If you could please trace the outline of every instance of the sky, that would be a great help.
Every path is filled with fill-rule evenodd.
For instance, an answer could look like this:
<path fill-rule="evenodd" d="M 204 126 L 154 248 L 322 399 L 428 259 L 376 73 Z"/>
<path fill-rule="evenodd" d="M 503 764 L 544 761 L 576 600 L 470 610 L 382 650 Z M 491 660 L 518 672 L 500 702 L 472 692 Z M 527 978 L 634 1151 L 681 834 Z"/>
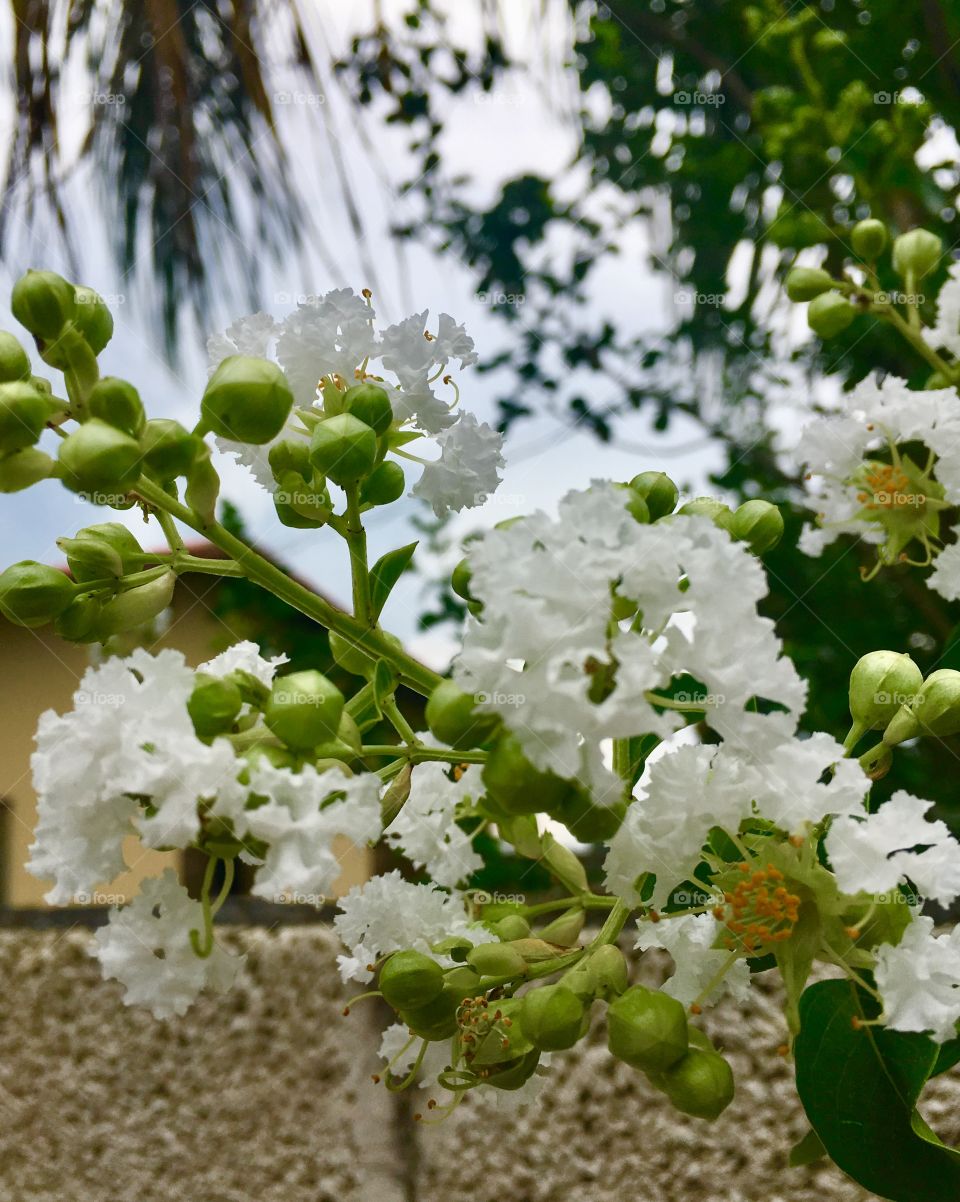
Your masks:
<path fill-rule="evenodd" d="M 413 311 L 447 312 L 466 324 L 482 360 L 498 353 L 514 335 L 476 292 L 473 274 L 453 256 L 432 251 L 425 240 L 408 242 L 399 256 L 389 226 L 409 215 L 389 183 L 409 175 L 404 131 L 384 125 L 376 110 L 359 120 L 334 85 L 323 93 L 305 93 L 301 78 L 274 64 L 279 129 L 305 193 L 315 196 L 325 243 L 336 251 L 336 276 L 314 254 L 292 253 L 282 263 L 265 263 L 261 308 L 280 319 L 295 306 L 297 296 L 349 284 L 358 290 L 367 285 L 363 255 L 333 188 L 332 144 L 337 146 L 361 204 L 366 235 L 363 249 L 376 268 L 378 318 L 393 322 Z M 469 172 L 473 197 L 490 201 L 504 179 L 522 170 L 562 179 L 574 152 L 572 133 L 561 117 L 566 102 L 561 77 L 542 68 L 562 44 L 560 25 L 537 25 L 540 0 L 517 0 L 503 7 L 512 53 L 531 62 L 530 74 L 513 76 L 494 96 L 451 101 L 443 147 L 448 173 Z M 616 427 L 621 446 L 603 446 L 592 436 L 546 416 L 525 422 L 507 439 L 504 482 L 483 507 L 462 513 L 450 530 L 460 535 L 536 508 L 553 509 L 564 492 L 603 477 L 625 480 L 650 467 L 665 468 L 696 495 L 723 457 L 694 424 L 678 419 L 666 435 L 653 435 L 646 415 L 632 415 Z M 122 279 L 109 252 L 111 236 L 96 182 L 81 168 L 68 184 L 71 212 L 83 214 L 83 282 L 95 287 L 112 304 L 117 332 L 101 359 L 101 372 L 130 379 L 139 389 L 151 416 L 173 417 L 193 425 L 206 378 L 203 338 L 223 328 L 236 313 L 212 313 L 206 330 L 185 321 L 181 363 L 174 369 L 164 360 L 161 331 L 149 322 L 149 272 Z M 219 456 L 224 495 L 239 506 L 253 541 L 341 604 L 349 597 L 349 571 L 344 545 L 329 531 L 292 531 L 277 523 L 269 496 L 231 459 Z M 671 282 L 643 266 L 646 231 L 639 223 L 627 232 L 622 253 L 595 274 L 590 312 L 598 317 L 611 313 L 626 333 L 664 333 L 677 317 Z M 54 482 L 45 482 L 22 494 L 0 498 L 0 545 L 3 564 L 26 558 L 59 562 L 56 538 L 117 515 L 84 503 Z M 410 575 L 400 582 L 383 620 L 429 662 L 441 667 L 453 649 L 453 630 L 418 634 L 415 621 L 424 604 L 424 578 Z M 312 5 L 308 35 L 338 54 L 369 20 L 371 4 L 324 1 Z M 22 235 L 0 269 L 0 294 L 7 295 L 14 280 L 29 265 L 68 272 L 64 250 L 54 239 L 40 244 L 16 209 L 10 216 Z M 371 558 L 417 537 L 411 522 L 429 513 L 418 500 L 406 499 L 369 516 Z M 65 80 L 74 101 L 64 107 L 63 139 L 67 155 L 83 136 L 89 113 L 89 83 L 79 62 L 70 63 Z M 466 371 L 458 377 L 464 407 L 491 421 L 498 381 Z M 477 4 L 449 0 L 452 32 L 467 39 L 478 34 Z M 133 511 L 118 518 L 133 526 L 146 547 L 163 545 L 158 529 L 144 530 L 141 515 Z M 211 257 L 235 254 L 233 232 L 221 226 L 206 251 Z M 7 135 L 12 117 L 12 96 L 0 94 L 0 136 Z M 430 568 L 451 567 L 459 555 L 454 551 Z M 11 29 L 0 27 L 0 53 L 9 43 Z M 12 318 L 0 318 L 0 328 L 18 329 Z M 404 6 L 388 0 L 387 16 Z"/>

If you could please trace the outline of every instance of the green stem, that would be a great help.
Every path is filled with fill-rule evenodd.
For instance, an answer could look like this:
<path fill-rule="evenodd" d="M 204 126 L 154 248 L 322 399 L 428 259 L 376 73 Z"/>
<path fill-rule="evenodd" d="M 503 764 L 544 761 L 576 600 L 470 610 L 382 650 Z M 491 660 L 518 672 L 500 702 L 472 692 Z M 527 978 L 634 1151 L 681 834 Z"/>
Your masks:
<path fill-rule="evenodd" d="M 172 553 L 180 553 L 185 551 L 185 546 L 172 517 L 167 513 L 161 510 L 157 510 L 154 515 L 159 523 Z"/>
<path fill-rule="evenodd" d="M 394 696 L 382 699 L 381 706 L 382 714 L 391 724 L 407 745 L 418 746 L 420 741 L 417 735 L 402 714 Z"/>
<path fill-rule="evenodd" d="M 208 859 L 201 888 L 201 902 L 203 918 L 203 933 L 195 929 L 191 929 L 189 933 L 190 942 L 194 952 L 199 958 L 208 958 L 213 951 L 213 916 L 211 905 L 210 892 L 218 858 L 213 856 Z"/>
<path fill-rule="evenodd" d="M 152 506 L 166 511 L 217 546 L 236 562 L 246 578 L 257 584 L 326 628 L 331 629 L 357 643 L 373 657 L 385 659 L 395 667 L 404 683 L 424 696 L 429 696 L 441 679 L 439 675 L 387 640 L 381 631 L 366 627 L 354 617 L 338 609 L 298 582 L 215 521 L 205 523 L 195 512 L 170 496 L 154 482 L 143 476 L 133 490 Z"/>
<path fill-rule="evenodd" d="M 353 485 L 345 489 L 347 502 L 345 535 L 350 555 L 354 612 L 354 616 L 366 627 L 372 627 L 376 624 L 371 593 L 367 552 L 366 533 L 362 521 L 359 502 L 359 486 Z"/>
<path fill-rule="evenodd" d="M 597 935 L 589 946 L 589 950 L 593 950 L 603 945 L 616 943 L 630 915 L 630 909 L 622 899 L 616 898 L 610 912 Z"/>
<path fill-rule="evenodd" d="M 482 750 L 459 751 L 425 747 L 419 745 L 407 746 L 400 744 L 384 744 L 382 745 L 365 745 L 361 747 L 360 758 L 375 757 L 389 757 L 414 763 L 434 761 L 454 763 L 484 763 L 488 754 Z"/>

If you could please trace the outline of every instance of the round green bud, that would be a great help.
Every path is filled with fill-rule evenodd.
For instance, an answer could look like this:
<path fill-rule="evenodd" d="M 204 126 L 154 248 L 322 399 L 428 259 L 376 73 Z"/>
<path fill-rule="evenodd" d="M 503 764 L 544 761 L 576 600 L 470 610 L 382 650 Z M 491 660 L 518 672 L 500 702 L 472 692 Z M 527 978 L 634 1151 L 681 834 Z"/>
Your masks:
<path fill-rule="evenodd" d="M 355 385 L 347 389 L 343 396 L 343 409 L 374 429 L 378 436 L 385 434 L 393 422 L 393 411 L 389 395 L 383 387 L 370 383 L 363 382 Z"/>
<path fill-rule="evenodd" d="M 729 506 L 711 497 L 697 497 L 686 503 L 678 510 L 679 515 L 696 516 L 701 515 L 709 518 L 719 528 L 730 530 L 733 522 L 733 514 Z"/>
<path fill-rule="evenodd" d="M 650 511 L 644 498 L 639 494 L 633 491 L 627 484 L 617 486 L 624 489 L 627 495 L 626 509 L 637 522 L 644 525 L 649 524 L 650 520 Z"/>
<path fill-rule="evenodd" d="M 429 1041 L 440 1041 L 451 1037 L 457 1032 L 457 1010 L 462 999 L 458 991 L 445 988 L 431 1001 L 421 1006 L 400 1010 L 400 1020 L 415 1034 Z"/>
<path fill-rule="evenodd" d="M 810 303 L 807 314 L 808 325 L 817 335 L 824 339 L 829 339 L 839 334 L 848 328 L 856 315 L 856 311 L 851 303 L 838 291 L 827 291 L 814 298 Z"/>
<path fill-rule="evenodd" d="M 242 757 L 248 764 L 250 770 L 254 770 L 262 762 L 274 767 L 296 769 L 297 761 L 295 755 L 286 748 L 267 743 L 258 743 L 243 750 Z M 245 770 L 239 777 L 242 783 L 249 784 L 250 772 Z"/>
<path fill-rule="evenodd" d="M 69 569 L 74 579 L 79 582 L 83 582 L 121 577 L 124 573 L 124 566 L 120 554 L 107 542 L 98 539 L 88 538 L 61 538 L 57 540 L 57 545 L 66 556 Z"/>
<path fill-rule="evenodd" d="M 788 272 L 785 282 L 785 289 L 790 301 L 801 302 L 811 301 L 834 287 L 834 282 L 829 273 L 819 268 L 797 267 Z"/>
<path fill-rule="evenodd" d="M 681 1112 L 712 1121 L 716 1119 L 731 1102 L 735 1092 L 735 1083 L 732 1071 L 727 1061 L 718 1053 L 694 1048 L 663 1073 L 661 1085 L 672 1103 Z"/>
<path fill-rule="evenodd" d="M 11 382 L 25 380 L 29 381 L 31 374 L 31 366 L 29 357 L 19 341 L 14 335 L 4 331 L 0 331 L 0 382 Z"/>
<path fill-rule="evenodd" d="M 38 441 L 52 412 L 52 403 L 28 382 L 0 383 L 0 453 L 11 453 L 33 445 Z"/>
<path fill-rule="evenodd" d="M 384 461 L 378 465 L 363 483 L 360 494 L 360 503 L 378 506 L 389 504 L 397 500 L 403 495 L 405 488 L 405 475 L 400 465 L 392 461 Z"/>
<path fill-rule="evenodd" d="M 487 791 L 493 801 L 507 813 L 512 815 L 551 811 L 561 806 L 575 787 L 568 781 L 548 771 L 541 771 L 533 765 L 523 752 L 520 742 L 514 735 L 504 732 L 490 750 L 482 771 L 482 778 Z"/>
<path fill-rule="evenodd" d="M 551 811 L 551 816 L 563 823 L 574 838 L 583 843 L 605 842 L 612 838 L 620 828 L 626 813 L 626 801 L 617 798 L 611 805 L 595 803 L 587 791 L 573 788 L 558 809 Z"/>
<path fill-rule="evenodd" d="M 240 690 L 236 684 L 228 678 L 222 678 L 203 673 L 197 673 L 193 689 L 187 701 L 187 709 L 197 735 L 201 738 L 210 738 L 230 731 L 241 711 L 243 700 Z"/>
<path fill-rule="evenodd" d="M 208 383 L 201 402 L 201 414 L 206 426 L 217 435 L 230 440 L 257 445 L 269 442 L 281 432 L 293 406 L 294 399 L 284 374 L 279 366 L 265 359 L 233 354 L 224 359 L 215 370 Z"/>
<path fill-rule="evenodd" d="M 531 930 L 529 922 L 521 914 L 509 914 L 491 923 L 489 928 L 502 941 L 508 942 L 517 939 L 524 939 L 530 936 Z"/>
<path fill-rule="evenodd" d="M 108 544 L 120 555 L 124 573 L 136 570 L 141 566 L 137 558 L 142 554 L 142 549 L 135 535 L 125 526 L 118 522 L 105 522 L 80 529 L 75 536 L 77 540 L 88 539 Z"/>
<path fill-rule="evenodd" d="M 679 492 L 675 484 L 669 476 L 660 471 L 646 471 L 635 476 L 629 483 L 630 489 L 644 499 L 651 519 L 655 520 L 673 512 L 679 498 Z"/>
<path fill-rule="evenodd" d="M 283 475 L 292 471 L 305 482 L 310 480 L 313 474 L 309 459 L 309 444 L 303 439 L 290 438 L 281 440 L 271 446 L 268 453 L 268 461 L 275 479 L 279 484 Z"/>
<path fill-rule="evenodd" d="M 734 511 L 730 532 L 735 539 L 746 542 L 754 554 L 762 555 L 771 550 L 780 542 L 784 532 L 784 521 L 779 509 L 776 505 L 761 499 L 751 499 L 742 504 Z"/>
<path fill-rule="evenodd" d="M 589 957 L 598 995 L 609 1000 L 624 993 L 628 986 L 628 967 L 623 953 L 616 945 L 604 944 L 597 948 Z"/>
<path fill-rule="evenodd" d="M 97 637 L 96 632 L 102 609 L 102 603 L 93 593 L 83 593 L 77 595 L 74 599 L 56 619 L 54 623 L 55 633 L 66 640 L 81 643 L 96 641 Z"/>
<path fill-rule="evenodd" d="M 688 1045 L 687 1015 L 684 1006 L 677 1000 L 662 992 L 635 985 L 611 1002 L 607 1014 L 608 1047 L 612 1054 L 633 1067 L 646 1071 L 664 1071 L 687 1053 Z"/>
<path fill-rule="evenodd" d="M 585 924 L 585 912 L 580 906 L 574 906 L 550 921 L 537 932 L 536 938 L 561 947 L 574 947 L 577 943 Z"/>
<path fill-rule="evenodd" d="M 373 428 L 350 413 L 342 413 L 325 420 L 316 426 L 313 432 L 310 449 L 310 462 L 315 469 L 341 486 L 354 483 L 370 473 L 375 465 L 377 457 L 377 438 Z"/>
<path fill-rule="evenodd" d="M 140 628 L 151 622 L 168 608 L 173 598 L 177 577 L 173 571 L 168 571 L 156 579 L 120 593 L 104 604 L 95 627 L 97 640 L 104 641 L 111 636 Z"/>
<path fill-rule="evenodd" d="M 474 600 L 469 590 L 470 579 L 472 574 L 468 560 L 464 558 L 456 565 L 451 576 L 451 587 L 453 592 L 464 600 L 469 601 Z"/>
<path fill-rule="evenodd" d="M 70 579 L 60 570 L 32 561 L 22 561 L 7 568 L 0 576 L 0 611 L 10 622 L 29 628 L 42 626 L 52 621 L 62 613 L 73 600 L 76 590 Z"/>
<path fill-rule="evenodd" d="M 886 248 L 888 237 L 887 229 L 883 222 L 874 218 L 869 218 L 855 224 L 851 232 L 851 244 L 855 254 L 861 259 L 867 262 L 874 262 Z"/>
<path fill-rule="evenodd" d="M 392 954 L 381 969 L 379 976 L 379 988 L 386 1002 L 397 1011 L 410 1010 L 429 1005 L 443 992 L 444 976 L 441 966 L 427 955 L 414 950 L 404 950 Z"/>
<path fill-rule="evenodd" d="M 344 696 L 333 683 L 316 670 L 305 670 L 277 678 L 274 682 L 265 709 L 265 722 L 273 733 L 291 748 L 307 751 L 324 741 L 336 738 L 344 704 Z"/>
<path fill-rule="evenodd" d="M 892 255 L 894 269 L 903 277 L 912 276 L 916 281 L 928 274 L 938 263 L 943 253 L 942 242 L 938 236 L 924 229 L 915 229 L 897 237 L 893 242 Z"/>
<path fill-rule="evenodd" d="M 442 742 L 459 750 L 466 750 L 480 746 L 491 738 L 501 725 L 498 715 L 477 710 L 475 696 L 462 692 L 452 680 L 443 680 L 434 690 L 427 701 L 425 716 L 431 732 Z"/>
<path fill-rule="evenodd" d="M 123 493 L 135 483 L 141 473 L 142 461 L 140 448 L 136 440 L 97 418 L 92 418 L 69 435 L 59 446 L 59 462 L 63 472 L 64 483 L 76 492 Z"/>
<path fill-rule="evenodd" d="M 0 461 L 0 492 L 5 494 L 19 492 L 42 480 L 50 477 L 55 467 L 54 460 L 46 453 L 35 447 L 27 447 L 4 456 Z"/>
<path fill-rule="evenodd" d="M 75 289 L 67 280 L 54 272 L 30 270 L 15 283 L 11 297 L 11 310 L 15 318 L 34 336 L 45 341 L 55 339 L 61 332 L 66 323 L 74 319 L 76 312 Z"/>
<path fill-rule="evenodd" d="M 144 428 L 145 416 L 144 406 L 135 387 L 126 381 L 116 377 L 103 377 L 94 384 L 90 391 L 87 402 L 90 415 L 99 419 L 133 437 L 138 437 Z"/>
<path fill-rule="evenodd" d="M 166 482 L 188 474 L 196 456 L 198 440 L 177 421 L 170 419 L 151 419 L 145 423 L 140 439 L 144 461 L 149 471 L 161 481 Z"/>
<path fill-rule="evenodd" d="M 76 326 L 95 355 L 99 355 L 108 344 L 113 334 L 114 322 L 109 309 L 101 296 L 94 290 L 88 287 L 79 285 L 74 288 L 76 307 L 74 318 Z"/>
<path fill-rule="evenodd" d="M 274 506 L 278 519 L 284 526 L 295 529 L 315 529 L 322 528 L 326 523 L 326 518 L 320 517 L 308 517 L 299 512 L 290 504 L 281 501 L 274 495 Z"/>
<path fill-rule="evenodd" d="M 960 732 L 960 672 L 952 669 L 940 669 L 930 674 L 923 682 L 911 701 L 901 706 L 884 731 L 883 742 L 889 746 L 894 746 L 910 738 L 923 735 L 942 737 Z"/>
<path fill-rule="evenodd" d="M 467 954 L 466 962 L 482 976 L 505 977 L 523 976 L 527 971 L 527 963 L 521 953 L 509 943 L 488 943 L 472 947 Z"/>
<path fill-rule="evenodd" d="M 561 983 L 534 988 L 524 995 L 520 1012 L 520 1025 L 523 1033 L 535 1047 L 543 1051 L 557 1051 L 572 1048 L 579 1038 L 584 1012 L 583 1002 L 575 993 Z"/>
<path fill-rule="evenodd" d="M 865 655 L 858 660 L 851 673 L 849 684 L 849 706 L 854 725 L 860 734 L 887 727 L 902 706 L 912 701 L 923 685 L 922 672 L 909 655 L 880 649 Z"/>

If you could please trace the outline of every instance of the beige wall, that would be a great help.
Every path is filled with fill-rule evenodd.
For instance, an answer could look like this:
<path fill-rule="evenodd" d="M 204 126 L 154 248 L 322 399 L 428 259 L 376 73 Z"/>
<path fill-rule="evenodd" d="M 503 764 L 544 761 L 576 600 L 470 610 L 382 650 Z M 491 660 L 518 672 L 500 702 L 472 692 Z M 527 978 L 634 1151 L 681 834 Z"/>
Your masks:
<path fill-rule="evenodd" d="M 49 884 L 36 879 L 24 869 L 36 819 L 36 800 L 32 787 L 29 761 L 39 714 L 50 707 L 61 713 L 71 707 L 71 697 L 90 661 L 90 649 L 60 640 L 49 628 L 33 630 L 15 627 L 0 616 L 0 796 L 8 811 L 2 816 L 3 850 L 0 859 L 0 902 L 17 906 L 41 906 Z M 185 577 L 178 585 L 166 630 L 150 648 L 173 647 L 183 652 L 190 663 L 198 664 L 240 638 L 221 623 L 212 610 L 212 593 L 219 581 L 210 576 Z M 130 870 L 114 882 L 101 882 L 102 894 L 126 898 L 136 894 L 140 880 L 180 861 L 179 853 L 160 853 L 142 847 L 134 837 L 125 845 L 125 858 Z M 367 873 L 367 858 L 362 852 L 348 851 L 343 858 L 343 873 L 333 892 L 338 896 Z"/>

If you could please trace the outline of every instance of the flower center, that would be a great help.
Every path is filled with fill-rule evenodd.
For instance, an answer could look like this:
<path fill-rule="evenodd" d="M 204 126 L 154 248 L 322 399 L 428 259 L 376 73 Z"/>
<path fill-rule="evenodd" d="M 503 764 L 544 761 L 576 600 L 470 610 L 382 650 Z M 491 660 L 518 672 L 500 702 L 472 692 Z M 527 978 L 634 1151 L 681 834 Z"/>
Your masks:
<path fill-rule="evenodd" d="M 789 938 L 798 919 L 800 898 L 785 886 L 783 873 L 770 863 L 765 869 L 755 869 L 745 862 L 738 867 L 743 876 L 733 890 L 724 892 L 724 905 L 716 907 L 713 915 L 726 926 L 725 944 L 731 950 L 743 950 L 752 953 L 765 944 L 781 942 Z"/>
<path fill-rule="evenodd" d="M 913 483 L 900 466 L 893 464 L 873 463 L 866 466 L 862 480 L 865 487 L 857 495 L 859 501 L 869 510 L 894 510 L 905 506 L 919 508 L 926 504 L 926 496 L 914 490 Z"/>

